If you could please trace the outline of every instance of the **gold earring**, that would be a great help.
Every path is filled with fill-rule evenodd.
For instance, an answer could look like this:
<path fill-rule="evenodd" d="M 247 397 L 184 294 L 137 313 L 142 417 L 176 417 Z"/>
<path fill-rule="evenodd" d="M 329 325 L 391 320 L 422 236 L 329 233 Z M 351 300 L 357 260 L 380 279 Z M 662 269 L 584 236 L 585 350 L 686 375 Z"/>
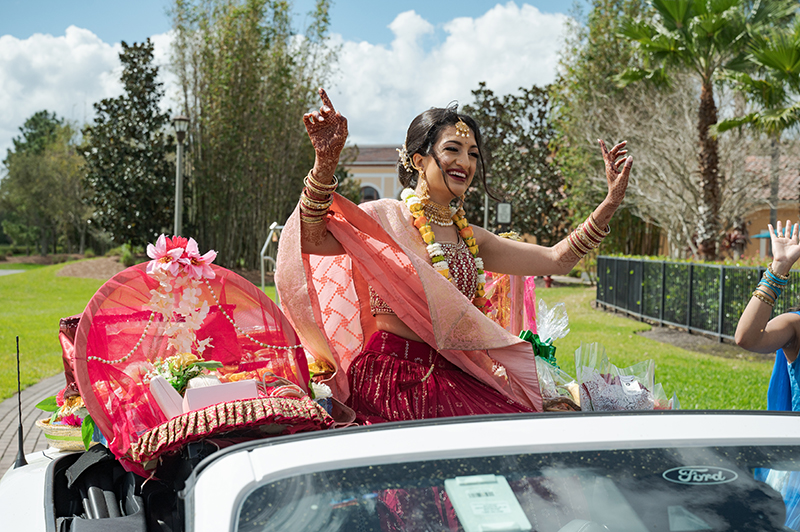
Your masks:
<path fill-rule="evenodd" d="M 420 170 L 418 180 L 417 187 L 417 196 L 421 202 L 426 202 L 429 198 L 429 190 L 424 170 Z"/>

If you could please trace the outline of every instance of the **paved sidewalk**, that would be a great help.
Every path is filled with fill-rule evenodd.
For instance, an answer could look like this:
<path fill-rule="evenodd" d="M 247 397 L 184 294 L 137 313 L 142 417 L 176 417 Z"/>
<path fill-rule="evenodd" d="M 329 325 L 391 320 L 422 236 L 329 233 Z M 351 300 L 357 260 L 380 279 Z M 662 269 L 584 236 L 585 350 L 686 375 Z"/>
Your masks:
<path fill-rule="evenodd" d="M 52 377 L 47 378 L 34 385 L 22 390 L 22 421 L 24 440 L 24 449 L 26 454 L 46 449 L 48 445 L 42 431 L 34 425 L 36 420 L 44 418 L 48 415 L 35 407 L 42 399 L 56 394 L 65 384 L 65 374 L 61 373 Z M 10 398 L 0 402 L 0 477 L 16 462 L 18 441 L 19 411 L 17 393 Z"/>

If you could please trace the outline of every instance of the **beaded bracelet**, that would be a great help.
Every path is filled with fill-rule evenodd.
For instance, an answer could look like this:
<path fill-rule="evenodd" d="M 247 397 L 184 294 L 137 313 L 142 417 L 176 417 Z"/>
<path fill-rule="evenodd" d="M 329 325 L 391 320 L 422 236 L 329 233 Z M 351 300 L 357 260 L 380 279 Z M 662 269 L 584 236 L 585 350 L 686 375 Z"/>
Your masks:
<path fill-rule="evenodd" d="M 770 299 L 757 290 L 753 292 L 752 296 L 758 299 L 771 307 L 774 307 L 775 303 L 775 301 Z"/>
<path fill-rule="evenodd" d="M 783 275 L 777 274 L 772 268 L 769 264 L 768 267 L 764 274 L 765 277 L 768 277 L 780 285 L 784 285 L 788 284 L 789 275 Z"/>

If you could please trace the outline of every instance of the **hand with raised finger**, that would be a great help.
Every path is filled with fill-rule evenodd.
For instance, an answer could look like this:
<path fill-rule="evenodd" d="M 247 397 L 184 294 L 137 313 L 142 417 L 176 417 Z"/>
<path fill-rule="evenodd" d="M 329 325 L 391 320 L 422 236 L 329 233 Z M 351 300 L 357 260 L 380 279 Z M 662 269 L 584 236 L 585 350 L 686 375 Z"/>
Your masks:
<path fill-rule="evenodd" d="M 320 87 L 319 92 L 322 103 L 320 109 L 304 115 L 303 121 L 310 139 L 315 150 L 316 158 L 313 172 L 316 178 L 327 181 L 333 174 L 337 166 L 340 154 L 345 144 L 348 134 L 347 119 L 335 110 L 325 90 Z"/>
<path fill-rule="evenodd" d="M 788 219 L 784 227 L 778 220 L 776 230 L 770 223 L 768 226 L 772 247 L 773 261 L 773 268 L 778 273 L 785 275 L 800 257 L 800 229 L 796 222 L 793 226 Z"/>
<path fill-rule="evenodd" d="M 626 191 L 633 162 L 633 156 L 624 157 L 628 151 L 624 149 L 627 141 L 623 141 L 616 145 L 610 150 L 607 149 L 604 141 L 599 139 L 600 146 L 604 161 L 608 187 L 608 193 L 607 198 L 616 208 L 622 203 Z"/>

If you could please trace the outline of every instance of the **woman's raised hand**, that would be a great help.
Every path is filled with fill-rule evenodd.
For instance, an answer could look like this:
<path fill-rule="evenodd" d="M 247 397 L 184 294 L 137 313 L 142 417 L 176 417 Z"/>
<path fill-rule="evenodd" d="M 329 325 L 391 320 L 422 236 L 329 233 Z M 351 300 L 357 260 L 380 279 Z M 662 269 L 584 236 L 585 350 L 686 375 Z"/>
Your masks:
<path fill-rule="evenodd" d="M 626 141 L 621 142 L 615 146 L 609 151 L 606 146 L 603 140 L 598 140 L 600 145 L 604 161 L 608 186 L 608 199 L 616 206 L 620 205 L 625 195 L 633 162 L 633 157 L 629 156 L 626 158 L 618 159 L 628 153 L 625 149 Z"/>
<path fill-rule="evenodd" d="M 797 224 L 792 225 L 788 219 L 784 228 L 779 220 L 777 223 L 777 231 L 770 223 L 768 226 L 772 246 L 773 262 L 775 270 L 782 275 L 787 273 L 791 267 L 800 257 L 800 230 Z"/>
<path fill-rule="evenodd" d="M 345 144 L 348 134 L 347 119 L 335 110 L 325 90 L 320 87 L 319 92 L 322 103 L 320 109 L 304 115 L 303 121 L 316 154 L 316 159 L 314 167 L 314 175 L 319 179 L 325 179 L 332 176 L 338 164 L 340 154 Z"/>

